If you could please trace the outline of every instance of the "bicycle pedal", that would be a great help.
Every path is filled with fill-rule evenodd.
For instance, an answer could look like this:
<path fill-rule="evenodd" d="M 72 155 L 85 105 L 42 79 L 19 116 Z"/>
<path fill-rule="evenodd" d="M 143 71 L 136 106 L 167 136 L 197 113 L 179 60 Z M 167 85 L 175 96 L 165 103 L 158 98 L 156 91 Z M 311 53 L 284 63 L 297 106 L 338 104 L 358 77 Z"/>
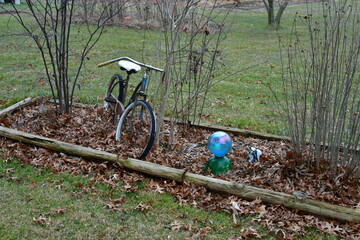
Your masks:
<path fill-rule="evenodd" d="M 106 97 L 104 100 L 107 102 L 112 103 L 117 103 L 117 100 L 113 98 Z"/>
<path fill-rule="evenodd" d="M 145 92 L 141 91 L 140 92 L 139 90 L 138 95 L 144 97 L 146 96 Z"/>

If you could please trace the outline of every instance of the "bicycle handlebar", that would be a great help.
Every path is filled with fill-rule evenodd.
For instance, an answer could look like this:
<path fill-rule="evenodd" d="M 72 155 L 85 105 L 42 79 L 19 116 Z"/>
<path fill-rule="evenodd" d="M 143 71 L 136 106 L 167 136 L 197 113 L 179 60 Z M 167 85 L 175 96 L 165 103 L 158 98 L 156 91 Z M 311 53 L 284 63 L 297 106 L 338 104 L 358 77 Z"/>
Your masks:
<path fill-rule="evenodd" d="M 132 59 L 128 57 L 122 57 L 114 59 L 98 64 L 97 67 L 102 67 L 121 60 L 127 60 L 134 63 L 139 65 L 148 69 L 150 69 L 161 72 L 164 72 L 164 70 L 159 68 L 154 67 L 150 65 L 145 64 Z"/>

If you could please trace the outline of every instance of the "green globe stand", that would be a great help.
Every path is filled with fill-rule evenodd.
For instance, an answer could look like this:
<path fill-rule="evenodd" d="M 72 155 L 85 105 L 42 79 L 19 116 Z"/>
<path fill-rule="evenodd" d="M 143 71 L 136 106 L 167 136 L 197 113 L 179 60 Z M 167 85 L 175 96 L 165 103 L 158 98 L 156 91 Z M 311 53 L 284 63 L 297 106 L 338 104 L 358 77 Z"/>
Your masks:
<path fill-rule="evenodd" d="M 207 172 L 209 168 L 213 174 L 224 174 L 228 172 L 232 167 L 231 161 L 226 157 L 219 157 L 213 156 L 213 157 L 209 159 L 205 166 L 203 170 L 203 172 Z"/>

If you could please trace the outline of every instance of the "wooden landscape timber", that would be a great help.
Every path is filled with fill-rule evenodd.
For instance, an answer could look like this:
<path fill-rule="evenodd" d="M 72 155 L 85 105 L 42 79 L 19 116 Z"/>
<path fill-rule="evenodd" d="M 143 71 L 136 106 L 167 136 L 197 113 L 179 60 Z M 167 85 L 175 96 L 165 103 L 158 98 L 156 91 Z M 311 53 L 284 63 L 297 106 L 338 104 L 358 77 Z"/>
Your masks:
<path fill-rule="evenodd" d="M 216 131 L 223 131 L 229 133 L 233 133 L 241 135 L 246 137 L 250 137 L 268 140 L 273 141 L 283 141 L 292 142 L 292 138 L 287 136 L 283 136 L 272 134 L 253 131 L 235 128 L 233 127 L 214 125 L 201 123 L 199 124 L 192 124 L 191 126 L 199 127 L 200 128 L 208 129 Z M 355 151 L 360 152 L 360 147 L 359 147 L 355 149 L 351 149 L 351 151 Z M 340 152 L 344 150 L 344 146 L 340 146 L 339 148 Z M 306 142 L 308 145 L 312 143 L 308 139 Z M 327 148 L 330 146 L 322 144 L 321 146 Z"/>
<path fill-rule="evenodd" d="M 253 200 L 258 198 L 267 203 L 277 204 L 281 204 L 289 208 L 298 209 L 302 211 L 318 215 L 350 222 L 360 223 L 360 211 L 355 209 L 348 208 L 310 199 L 299 199 L 292 195 L 265 189 L 249 186 L 242 184 L 213 178 L 206 176 L 190 173 L 182 169 L 177 169 L 139 160 L 135 159 L 124 159 L 110 153 L 80 146 L 60 141 L 31 134 L 0 126 L 0 136 L 41 147 L 55 151 L 92 160 L 101 161 L 108 161 L 120 164 L 123 168 L 154 176 L 174 180 L 178 182 L 188 181 L 203 186 L 211 190 L 235 195 L 247 199 Z"/>
<path fill-rule="evenodd" d="M 9 114 L 10 114 L 14 111 L 22 107 L 28 106 L 36 102 L 38 98 L 33 98 L 29 97 L 17 103 L 6 108 L 2 110 L 0 110 L 0 119 L 4 118 L 5 117 Z"/>
<path fill-rule="evenodd" d="M 189 122 L 189 125 L 193 127 L 197 127 L 216 131 L 225 131 L 223 132 L 238 134 L 245 137 L 250 137 L 268 140 L 277 141 L 292 141 L 291 137 L 286 136 L 274 135 L 276 134 L 263 133 L 255 131 L 246 130 L 227 126 L 214 125 L 205 123 L 200 123 L 196 124 L 196 123 Z M 172 119 L 167 117 L 166 116 L 165 121 L 169 122 L 173 120 L 174 121 L 178 124 L 185 124 L 180 120 Z"/>
<path fill-rule="evenodd" d="M 218 131 L 221 131 L 234 133 L 247 137 L 251 137 L 263 139 L 267 140 L 280 141 L 291 141 L 291 137 L 275 135 L 275 134 L 264 133 L 253 131 L 240 129 L 232 127 L 214 125 L 201 123 L 199 124 L 195 124 L 191 126 L 196 126 L 202 128 Z"/>

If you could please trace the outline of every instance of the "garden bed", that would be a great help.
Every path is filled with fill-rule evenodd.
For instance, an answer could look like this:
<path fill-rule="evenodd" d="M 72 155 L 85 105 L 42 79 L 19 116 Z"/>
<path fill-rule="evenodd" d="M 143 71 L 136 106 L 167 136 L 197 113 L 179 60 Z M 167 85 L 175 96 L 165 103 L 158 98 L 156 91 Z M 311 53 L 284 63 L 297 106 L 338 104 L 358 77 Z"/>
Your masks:
<path fill-rule="evenodd" d="M 289 143 L 285 141 L 272 141 L 238 135 L 230 134 L 233 140 L 233 148 L 228 155 L 233 164 L 233 169 L 226 174 L 213 177 L 290 194 L 301 191 L 307 194 L 309 198 L 347 207 L 359 209 L 359 190 L 355 181 L 342 181 L 334 182 L 330 174 L 323 169 L 319 170 L 294 157 Z M 129 146 L 115 142 L 114 138 L 115 130 L 111 115 L 100 106 L 88 106 L 74 109 L 71 116 L 66 115 L 58 116 L 54 114 L 54 105 L 43 100 L 36 105 L 30 106 L 9 116 L 1 121 L 1 125 L 23 131 L 79 145 L 117 154 L 125 158 L 136 156 L 136 150 Z M 148 187 L 156 191 L 165 190 L 175 195 L 181 203 L 216 209 L 235 211 L 230 202 L 236 202 L 240 208 L 235 212 L 240 215 L 253 214 L 259 214 L 254 220 L 262 223 L 282 235 L 297 232 L 305 232 L 308 225 L 313 225 L 322 231 L 347 237 L 357 237 L 360 231 L 359 224 L 342 224 L 338 222 L 322 220 L 313 216 L 302 215 L 278 205 L 264 205 L 258 200 L 250 202 L 231 196 L 208 192 L 205 188 L 188 184 L 180 184 L 170 181 L 163 181 L 158 179 Z M 0 138 L 0 145 L 3 149 L 4 155 L 8 157 L 16 155 L 20 160 L 36 166 L 50 168 L 59 171 L 68 171 L 93 175 L 95 180 L 104 180 L 115 186 L 120 179 L 125 181 L 124 189 L 131 191 L 136 189 L 136 181 L 143 179 L 141 175 L 125 171 L 118 166 L 110 163 L 96 164 L 62 154 L 58 154 L 45 149 L 40 149 Z M 211 156 L 206 146 L 207 139 L 213 131 L 197 127 L 178 126 L 176 130 L 176 141 L 171 151 L 165 148 L 166 142 L 161 143 L 160 146 L 154 147 L 145 160 L 151 162 L 175 168 L 184 169 L 191 173 L 202 174 L 202 170 L 206 162 Z M 254 164 L 247 163 L 246 158 L 250 145 L 259 148 L 263 153 L 259 162 Z"/>

